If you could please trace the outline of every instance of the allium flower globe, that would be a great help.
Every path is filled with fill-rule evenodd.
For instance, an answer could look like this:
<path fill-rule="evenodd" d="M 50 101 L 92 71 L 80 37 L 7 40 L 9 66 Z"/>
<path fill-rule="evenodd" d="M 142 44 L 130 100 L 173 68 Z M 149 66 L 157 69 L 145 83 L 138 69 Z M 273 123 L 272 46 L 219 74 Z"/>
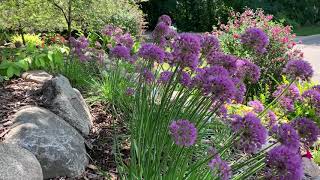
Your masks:
<path fill-rule="evenodd" d="M 298 149 L 300 146 L 300 142 L 299 140 L 300 138 L 295 129 L 289 124 L 283 124 L 279 126 L 276 126 L 278 125 L 272 127 L 271 132 L 280 143 L 285 146 L 289 148 L 293 151 L 298 151 Z"/>
<path fill-rule="evenodd" d="M 187 120 L 182 119 L 180 120 L 174 121 L 170 124 L 169 129 L 171 135 L 174 140 L 175 144 L 176 144 L 183 147 L 189 147 L 195 144 L 197 136 L 197 130 L 194 124 L 191 122 Z"/>
<path fill-rule="evenodd" d="M 138 55 L 141 57 L 147 60 L 151 61 L 155 61 L 159 63 L 163 63 L 164 59 L 166 54 L 165 53 L 161 48 L 156 45 L 150 43 L 146 43 L 145 45 L 144 43 L 140 49 L 139 48 Z"/>
<path fill-rule="evenodd" d="M 221 52 L 216 51 L 212 51 L 207 57 L 207 63 L 213 66 L 215 65 L 219 65 L 223 67 L 228 70 L 231 75 L 232 75 L 236 72 L 237 68 L 237 63 L 236 65 L 237 59 L 236 57 L 232 55 L 228 55 Z"/>
<path fill-rule="evenodd" d="M 269 151 L 267 154 L 266 161 L 265 179 L 291 180 L 301 180 L 303 175 L 303 172 L 301 156 L 296 152 L 285 146 L 277 146 Z"/>
<path fill-rule="evenodd" d="M 232 128 L 234 132 L 239 133 L 240 133 L 240 140 L 236 143 L 236 147 L 241 150 L 247 153 L 254 153 L 262 147 L 262 145 L 266 143 L 267 139 L 267 131 L 265 127 L 262 124 L 260 120 L 256 115 L 252 113 L 248 113 L 243 117 L 237 115 L 235 116 L 233 121 L 232 122 Z"/>
<path fill-rule="evenodd" d="M 296 118 L 291 122 L 293 127 L 297 130 L 299 134 L 301 139 L 300 139 L 306 146 L 310 146 L 314 144 L 317 141 L 320 134 L 320 131 L 316 123 L 309 119 L 305 118 Z"/>
<path fill-rule="evenodd" d="M 250 101 L 249 100 L 248 105 L 253 108 L 254 112 L 259 113 L 263 111 L 264 109 L 264 107 L 262 103 L 258 100 L 253 100 L 255 101 Z"/>
<path fill-rule="evenodd" d="M 304 80 L 309 80 L 313 75 L 313 71 L 312 67 L 309 62 L 302 60 L 290 60 L 286 65 L 283 71 L 284 71 L 285 74 L 291 78 L 294 79 L 298 78 Z"/>
<path fill-rule="evenodd" d="M 117 46 L 111 49 L 110 54 L 111 57 L 114 58 L 124 59 L 129 60 L 131 56 L 130 53 L 130 51 L 127 47 L 123 46 L 119 46 L 121 45 Z"/>
<path fill-rule="evenodd" d="M 257 52 L 258 53 L 262 53 L 266 52 L 266 48 L 269 44 L 269 39 L 267 35 L 262 29 L 253 27 L 252 28 L 248 28 L 241 36 L 240 39 L 241 43 L 251 48 Z"/>
<path fill-rule="evenodd" d="M 162 71 L 158 80 L 159 83 L 163 83 L 164 84 L 170 81 L 171 78 L 173 73 L 170 71 L 163 71 L 163 73 Z"/>
<path fill-rule="evenodd" d="M 232 174 L 231 169 L 231 168 L 227 163 L 226 161 L 222 160 L 220 156 L 218 155 L 212 159 L 208 164 L 209 167 L 213 173 L 214 177 L 220 177 L 221 180 L 228 180 L 230 179 Z"/>
<path fill-rule="evenodd" d="M 216 51 L 220 51 L 220 44 L 218 38 L 212 35 L 203 35 L 201 38 L 201 51 L 202 55 L 206 57 L 210 52 Z"/>
<path fill-rule="evenodd" d="M 171 26 L 172 22 L 171 18 L 169 17 L 171 16 L 165 15 L 161 15 L 158 19 L 158 23 L 161 22 L 165 23 L 167 26 Z"/>

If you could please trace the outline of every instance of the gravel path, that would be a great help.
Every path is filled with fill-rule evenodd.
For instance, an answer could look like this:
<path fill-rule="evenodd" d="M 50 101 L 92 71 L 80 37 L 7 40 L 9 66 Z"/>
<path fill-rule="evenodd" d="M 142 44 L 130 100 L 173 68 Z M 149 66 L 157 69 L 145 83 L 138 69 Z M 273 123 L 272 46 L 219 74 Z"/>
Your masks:
<path fill-rule="evenodd" d="M 298 45 L 298 48 L 301 48 L 304 53 L 304 56 L 306 60 L 310 62 L 314 69 L 314 76 L 312 80 L 317 82 L 320 83 L 320 33 L 319 35 L 305 36 L 297 37 L 296 39 L 297 41 L 301 40 L 302 42 L 302 44 Z"/>

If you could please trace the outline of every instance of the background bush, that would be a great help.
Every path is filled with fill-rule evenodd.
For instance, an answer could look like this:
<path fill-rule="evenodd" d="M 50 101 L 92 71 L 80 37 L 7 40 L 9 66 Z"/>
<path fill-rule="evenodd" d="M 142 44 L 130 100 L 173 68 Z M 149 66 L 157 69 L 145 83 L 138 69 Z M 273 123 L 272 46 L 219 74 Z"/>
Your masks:
<path fill-rule="evenodd" d="M 24 37 L 26 44 L 32 46 L 40 45 L 41 43 L 41 39 L 38 35 L 32 34 L 25 34 Z M 11 42 L 14 43 L 20 42 L 22 44 L 23 41 L 21 35 L 17 34 L 11 37 Z"/>

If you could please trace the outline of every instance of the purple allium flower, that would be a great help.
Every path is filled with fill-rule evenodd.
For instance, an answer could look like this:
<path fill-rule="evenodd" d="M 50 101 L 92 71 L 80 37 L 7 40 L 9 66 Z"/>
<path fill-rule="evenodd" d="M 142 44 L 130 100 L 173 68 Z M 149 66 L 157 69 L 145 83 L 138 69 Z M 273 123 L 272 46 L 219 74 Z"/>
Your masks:
<path fill-rule="evenodd" d="M 250 101 L 249 100 L 248 105 L 253 108 L 254 112 L 259 113 L 263 111 L 264 109 L 264 105 L 258 100 L 253 100 L 255 101 Z"/>
<path fill-rule="evenodd" d="M 169 82 L 169 81 L 171 78 L 173 73 L 170 71 L 163 71 L 163 73 L 162 71 L 158 80 L 159 83 L 163 83 L 164 84 L 168 82 Z"/>
<path fill-rule="evenodd" d="M 215 36 L 211 35 L 203 35 L 201 38 L 201 47 L 202 47 L 201 51 L 202 55 L 206 57 L 210 52 L 215 51 L 220 51 L 220 45 L 219 41 Z"/>
<path fill-rule="evenodd" d="M 106 25 L 102 31 L 102 33 L 103 35 L 112 36 L 113 32 L 115 29 L 116 28 L 112 25 Z"/>
<path fill-rule="evenodd" d="M 277 125 L 272 127 L 271 132 L 282 145 L 286 146 L 292 150 L 294 151 L 298 151 L 298 149 L 300 146 L 299 136 L 294 128 L 289 124 L 281 124 L 283 125 L 277 126 Z"/>
<path fill-rule="evenodd" d="M 293 112 L 295 109 L 294 105 L 294 101 L 290 98 L 284 97 L 282 97 L 279 101 L 281 107 L 288 112 Z"/>
<path fill-rule="evenodd" d="M 287 92 L 284 93 L 283 97 L 285 97 L 289 98 L 293 100 L 297 100 L 300 99 L 300 93 L 298 88 L 295 84 L 291 84 L 288 89 Z M 287 86 L 286 84 L 281 84 L 283 85 L 278 86 L 276 91 L 272 94 L 274 96 L 272 97 L 277 97 L 284 91 Z"/>
<path fill-rule="evenodd" d="M 218 51 L 211 51 L 209 55 L 208 53 L 207 59 L 207 63 L 213 66 L 215 65 L 219 65 L 222 66 L 229 71 L 230 74 L 232 75 L 236 72 L 237 68 L 237 63 L 236 65 L 237 59 L 236 57 L 232 55 L 228 55 Z"/>
<path fill-rule="evenodd" d="M 299 78 L 303 80 L 309 80 L 313 75 L 313 71 L 312 67 L 309 62 L 302 60 L 290 60 L 286 65 L 283 71 L 283 72 L 291 78 L 296 79 L 294 78 Z"/>
<path fill-rule="evenodd" d="M 267 131 L 265 127 L 262 124 L 260 120 L 256 115 L 252 113 L 248 113 L 243 117 L 237 115 L 233 121 L 232 122 L 232 128 L 236 133 L 240 133 L 240 140 L 236 142 L 236 147 L 241 150 L 242 150 L 247 153 L 253 153 L 260 149 L 262 145 L 266 143 L 267 139 Z"/>
<path fill-rule="evenodd" d="M 192 80 L 190 75 L 188 75 L 190 74 L 184 71 L 181 71 L 180 78 L 180 83 L 184 86 L 190 88 L 192 87 Z"/>
<path fill-rule="evenodd" d="M 200 44 L 200 40 L 198 36 L 190 33 L 181 33 L 175 40 L 173 46 L 173 59 L 174 63 L 179 64 L 183 67 L 189 67 L 193 69 L 197 67 L 199 59 L 200 49 L 201 49 Z"/>
<path fill-rule="evenodd" d="M 316 123 L 309 119 L 305 118 L 297 118 L 293 121 L 291 122 L 293 127 L 297 130 L 299 134 L 301 139 L 300 139 L 306 146 L 310 146 L 314 144 L 314 142 L 316 142 L 320 133 L 320 131 Z"/>
<path fill-rule="evenodd" d="M 268 127 L 272 127 L 276 125 L 277 121 L 277 117 L 275 113 L 273 111 L 269 110 L 267 114 L 268 123 Z"/>
<path fill-rule="evenodd" d="M 118 46 L 115 47 L 110 50 L 110 55 L 112 58 L 116 58 L 129 60 L 131 58 L 130 53 L 130 49 L 126 48 L 128 47 L 118 45 Z"/>
<path fill-rule="evenodd" d="M 161 15 L 158 19 L 158 23 L 162 22 L 166 24 L 167 26 L 171 26 L 172 22 L 171 18 L 169 17 L 171 16 L 165 15 Z"/>
<path fill-rule="evenodd" d="M 265 177 L 268 179 L 289 180 L 301 180 L 303 175 L 302 161 L 300 155 L 295 151 L 293 151 L 289 148 L 285 146 L 277 146 L 269 151 L 267 154 L 266 161 L 266 166 Z"/>
<path fill-rule="evenodd" d="M 171 136 L 172 136 L 174 140 L 177 145 L 185 147 L 189 147 L 195 144 L 197 136 L 197 130 L 194 124 L 187 120 L 181 119 L 180 120 L 174 121 L 171 123 L 169 128 Z"/>
<path fill-rule="evenodd" d="M 241 35 L 240 40 L 243 45 L 244 43 L 244 45 L 254 49 L 257 53 L 262 53 L 266 52 L 266 47 L 267 47 L 269 43 L 269 39 L 267 35 L 262 29 L 253 27 L 251 28 L 249 28 Z"/>
<path fill-rule="evenodd" d="M 228 110 L 225 105 L 221 105 L 218 110 L 217 113 L 217 115 L 221 117 L 226 118 L 228 114 Z"/>
<path fill-rule="evenodd" d="M 134 95 L 135 91 L 133 88 L 130 87 L 126 89 L 126 95 L 130 96 Z"/>
<path fill-rule="evenodd" d="M 89 45 L 89 41 L 86 37 L 82 36 L 78 38 L 78 42 L 77 47 L 78 47 L 82 49 L 84 49 L 88 47 Z"/>
<path fill-rule="evenodd" d="M 143 77 L 146 82 L 146 83 L 150 84 L 151 83 L 155 80 L 155 76 L 154 75 L 150 70 L 146 69 L 144 69 L 143 72 Z"/>
<path fill-rule="evenodd" d="M 216 101 L 220 101 L 222 102 L 226 101 L 230 99 L 233 99 L 237 91 L 236 87 L 233 82 L 229 77 L 221 76 L 215 76 L 217 77 L 213 77 L 210 81 L 210 84 L 206 84 L 203 89 L 204 93 L 207 95 L 211 95 L 212 100 Z"/>
<path fill-rule="evenodd" d="M 124 46 L 130 49 L 133 47 L 134 43 L 134 42 L 130 34 L 128 33 L 125 34 L 115 38 L 117 44 L 120 45 Z"/>
<path fill-rule="evenodd" d="M 221 180 L 229 180 L 231 177 L 232 173 L 231 168 L 227 163 L 226 161 L 222 160 L 220 156 L 218 155 L 216 155 L 208 164 L 209 168 L 212 170 L 215 177 L 217 176 L 220 177 Z"/>
<path fill-rule="evenodd" d="M 163 22 L 159 22 L 156 26 L 152 33 L 152 35 L 154 42 L 160 45 L 161 46 L 163 46 L 165 44 L 166 40 L 165 36 L 169 34 L 170 28 L 167 24 Z"/>
<path fill-rule="evenodd" d="M 306 91 L 302 94 L 303 101 L 305 102 L 314 109 L 315 109 L 316 112 L 319 116 L 320 114 L 320 91 L 317 90 L 313 88 L 314 89 L 310 89 Z"/>
<path fill-rule="evenodd" d="M 150 61 L 155 61 L 159 63 L 163 63 L 164 59 L 166 54 L 165 53 L 161 48 L 156 45 L 149 43 L 145 43 L 147 44 L 143 44 L 141 48 L 139 50 L 138 55 L 143 58 Z"/>
<path fill-rule="evenodd" d="M 253 83 L 256 83 L 259 79 L 261 74 L 259 66 L 258 66 L 254 64 L 248 60 L 243 59 L 241 60 L 237 60 L 236 65 L 237 63 L 237 77 L 241 78 L 242 79 L 247 80 Z"/>
<path fill-rule="evenodd" d="M 222 76 L 229 77 L 229 73 L 228 72 L 225 68 L 221 66 L 215 65 L 216 66 L 201 68 L 203 69 L 199 68 L 197 70 L 197 74 L 194 78 L 194 83 L 198 85 L 199 86 L 203 87 L 205 89 L 210 88 L 211 86 L 212 79 L 217 76 Z"/>
<path fill-rule="evenodd" d="M 234 78 L 232 79 L 234 83 L 237 87 L 237 91 L 234 97 L 234 100 L 238 103 L 242 103 L 244 99 L 246 91 L 246 87 L 245 83 L 241 80 L 237 78 Z"/>

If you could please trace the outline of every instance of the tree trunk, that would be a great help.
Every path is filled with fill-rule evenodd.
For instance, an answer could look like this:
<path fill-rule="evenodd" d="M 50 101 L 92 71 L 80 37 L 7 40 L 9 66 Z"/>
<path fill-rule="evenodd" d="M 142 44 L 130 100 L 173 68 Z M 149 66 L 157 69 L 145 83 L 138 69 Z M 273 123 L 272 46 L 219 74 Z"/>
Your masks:
<path fill-rule="evenodd" d="M 19 32 L 21 36 L 23 45 L 25 46 L 26 44 L 24 36 L 24 33 L 21 27 L 19 30 Z"/>
<path fill-rule="evenodd" d="M 68 23 L 67 21 L 68 25 L 68 34 L 69 38 L 68 36 L 69 39 L 71 37 L 72 25 L 72 16 L 71 18 L 72 14 L 72 11 L 71 13 L 72 9 L 72 0 L 69 0 L 68 3 Z"/>

